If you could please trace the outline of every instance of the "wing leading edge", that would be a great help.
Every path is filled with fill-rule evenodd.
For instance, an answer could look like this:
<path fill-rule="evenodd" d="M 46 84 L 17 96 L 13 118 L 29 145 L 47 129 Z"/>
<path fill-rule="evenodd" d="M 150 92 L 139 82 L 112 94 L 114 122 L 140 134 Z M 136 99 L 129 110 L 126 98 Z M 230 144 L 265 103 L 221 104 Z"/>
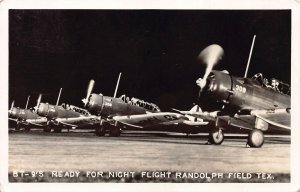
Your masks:
<path fill-rule="evenodd" d="M 125 125 L 134 127 L 139 128 L 145 128 L 159 126 L 163 126 L 174 125 L 183 124 L 193 126 L 207 125 L 208 123 L 209 122 L 204 122 L 201 120 L 193 121 L 191 120 L 187 117 L 183 115 L 177 113 L 165 112 L 161 112 L 157 113 L 151 113 L 139 115 L 119 116 L 112 117 L 115 121 Z"/>

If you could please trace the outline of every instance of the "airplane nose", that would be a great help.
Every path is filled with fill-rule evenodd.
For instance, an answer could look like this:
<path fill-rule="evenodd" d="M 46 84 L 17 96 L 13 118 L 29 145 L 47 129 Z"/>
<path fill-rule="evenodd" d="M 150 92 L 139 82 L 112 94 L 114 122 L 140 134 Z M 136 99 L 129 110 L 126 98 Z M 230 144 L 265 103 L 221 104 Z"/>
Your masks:
<path fill-rule="evenodd" d="M 17 118 L 17 109 L 15 108 L 11 109 L 9 112 L 9 116 L 15 118 Z"/>
<path fill-rule="evenodd" d="M 96 114 L 100 112 L 102 108 L 103 102 L 103 95 L 93 94 L 91 94 L 88 100 L 86 107 L 90 113 L 91 112 L 93 114 L 95 113 Z"/>
<path fill-rule="evenodd" d="M 43 116 L 47 115 L 46 114 L 46 106 L 42 103 L 40 103 L 38 107 L 37 105 L 37 111 L 36 111 L 38 115 Z"/>

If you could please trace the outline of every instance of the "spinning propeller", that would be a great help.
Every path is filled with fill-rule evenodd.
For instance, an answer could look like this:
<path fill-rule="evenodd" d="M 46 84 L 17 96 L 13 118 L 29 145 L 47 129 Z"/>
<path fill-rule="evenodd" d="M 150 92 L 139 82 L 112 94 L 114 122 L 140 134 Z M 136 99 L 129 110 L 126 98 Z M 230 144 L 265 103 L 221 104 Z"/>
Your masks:
<path fill-rule="evenodd" d="M 39 96 L 37 100 L 37 104 L 34 108 L 34 111 L 37 112 L 37 110 L 41 101 L 42 97 L 42 94 L 39 94 Z"/>
<path fill-rule="evenodd" d="M 12 112 L 12 110 L 14 106 L 14 101 L 12 101 L 11 107 L 9 111 L 9 116 Z"/>
<path fill-rule="evenodd" d="M 199 78 L 196 82 L 197 84 L 200 88 L 200 92 L 202 92 L 203 88 L 205 87 L 207 82 L 207 78 L 210 73 L 215 65 L 221 60 L 224 54 L 224 51 L 222 47 L 216 44 L 213 44 L 207 47 L 203 50 L 201 52 L 198 56 L 197 59 L 199 62 L 206 65 L 206 69 L 203 78 Z"/>
<path fill-rule="evenodd" d="M 82 99 L 82 100 L 84 104 L 84 106 L 85 108 L 88 103 L 89 98 L 92 92 L 94 87 L 95 82 L 92 78 L 92 81 L 91 79 L 88 86 L 86 98 Z"/>

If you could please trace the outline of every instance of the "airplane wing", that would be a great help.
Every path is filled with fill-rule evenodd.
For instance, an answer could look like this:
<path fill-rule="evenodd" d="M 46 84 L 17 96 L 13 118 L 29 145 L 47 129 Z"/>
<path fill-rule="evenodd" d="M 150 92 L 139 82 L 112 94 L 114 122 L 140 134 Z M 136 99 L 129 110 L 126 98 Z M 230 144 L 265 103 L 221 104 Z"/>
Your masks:
<path fill-rule="evenodd" d="M 210 121 L 215 121 L 217 116 L 217 114 L 219 111 L 210 112 L 206 112 L 198 111 L 192 110 L 196 107 L 194 107 L 189 111 L 181 111 L 176 109 L 172 109 L 175 111 L 183 115 L 195 117 L 193 118 L 199 118 L 203 120 Z"/>
<path fill-rule="evenodd" d="M 47 124 L 47 118 L 41 118 L 39 119 L 28 119 L 24 122 L 28 122 L 26 123 L 30 124 L 42 127 L 42 126 L 46 126 Z"/>
<path fill-rule="evenodd" d="M 281 109 L 278 109 L 274 110 L 253 110 L 250 115 L 235 115 L 234 117 L 228 116 L 218 116 L 216 119 L 216 123 L 218 126 L 226 128 L 227 126 L 231 126 L 243 129 L 246 129 L 251 130 L 255 128 L 261 129 L 262 131 L 266 131 L 275 133 L 284 133 L 282 132 L 289 133 L 290 131 L 290 113 L 285 110 Z"/>
<path fill-rule="evenodd" d="M 77 125 L 64 122 L 65 121 L 55 120 L 58 122 L 63 125 L 72 127 L 73 129 L 73 127 L 77 128 L 78 126 Z"/>
<path fill-rule="evenodd" d="M 251 115 L 253 115 L 274 126 L 290 130 L 291 128 L 291 118 L 290 109 L 274 109 L 270 110 L 255 110 L 251 111 Z"/>
<path fill-rule="evenodd" d="M 100 123 L 100 118 L 96 116 L 90 115 L 92 116 L 86 116 L 70 118 L 59 118 L 55 119 L 56 122 L 66 126 L 69 126 L 74 128 L 91 125 L 96 125 L 94 124 Z"/>
<path fill-rule="evenodd" d="M 9 118 L 9 120 L 17 122 L 18 120 L 17 119 Z"/>
<path fill-rule="evenodd" d="M 136 115 L 122 116 L 114 116 L 113 119 L 115 121 L 125 125 L 134 127 L 139 128 L 145 128 L 159 126 L 175 125 L 182 124 L 194 126 L 206 125 L 209 122 L 204 122 L 200 119 L 196 121 L 192 121 L 187 117 L 183 115 L 177 113 L 165 112 L 160 112 L 158 113 L 152 113 Z"/>
<path fill-rule="evenodd" d="M 46 125 L 47 121 L 47 119 L 45 118 L 32 119 L 28 119 L 24 121 L 20 121 L 16 119 L 10 118 L 8 119 L 16 122 L 18 122 L 18 121 L 22 124 L 27 125 L 31 124 L 32 125 L 39 126 L 41 127 Z"/>
<path fill-rule="evenodd" d="M 205 121 L 216 122 L 217 126 L 224 127 L 231 126 L 249 130 L 257 128 L 264 130 L 277 131 L 282 131 L 286 132 L 290 131 L 290 126 L 291 128 L 290 122 L 291 120 L 290 109 L 272 109 L 268 110 L 252 110 L 249 115 L 236 115 L 232 117 L 228 115 L 223 115 L 219 116 L 218 113 L 220 111 L 212 112 L 204 112 L 200 111 L 198 112 L 194 110 L 187 111 L 183 111 L 175 110 L 182 114 L 189 115 L 196 118 L 200 118 Z"/>

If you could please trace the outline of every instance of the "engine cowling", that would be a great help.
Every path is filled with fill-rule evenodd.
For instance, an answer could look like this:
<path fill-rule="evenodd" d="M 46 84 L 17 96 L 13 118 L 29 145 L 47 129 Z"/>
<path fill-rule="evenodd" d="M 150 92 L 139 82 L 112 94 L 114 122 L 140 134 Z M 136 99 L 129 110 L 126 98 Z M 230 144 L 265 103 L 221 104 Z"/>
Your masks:
<path fill-rule="evenodd" d="M 207 83 L 205 87 L 203 88 L 202 92 L 203 96 L 207 96 L 214 100 L 215 102 L 222 103 L 227 103 L 229 99 L 229 98 L 233 91 L 232 84 L 232 80 L 231 76 L 227 73 L 222 71 L 217 71 L 213 70 L 209 75 L 207 79 Z"/>
<path fill-rule="evenodd" d="M 96 94 L 91 94 L 86 105 L 86 107 L 91 114 L 95 115 L 99 115 L 101 113 L 103 105 L 103 95 L 99 94 L 100 95 Z"/>
<path fill-rule="evenodd" d="M 57 111 L 55 110 L 55 106 L 53 105 L 51 105 L 47 103 L 40 103 L 36 112 L 37 112 L 38 115 L 41 116 L 49 118 L 53 118 L 57 117 Z"/>

